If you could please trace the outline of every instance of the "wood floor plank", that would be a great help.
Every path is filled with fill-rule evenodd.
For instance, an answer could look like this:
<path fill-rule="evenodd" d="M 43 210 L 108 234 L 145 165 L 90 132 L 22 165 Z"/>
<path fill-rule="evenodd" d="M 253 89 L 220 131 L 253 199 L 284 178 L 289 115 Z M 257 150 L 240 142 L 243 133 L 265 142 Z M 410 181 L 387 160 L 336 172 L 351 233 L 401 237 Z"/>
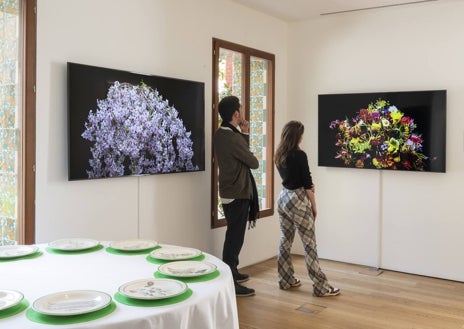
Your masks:
<path fill-rule="evenodd" d="M 285 291 L 278 288 L 276 264 L 275 258 L 241 269 L 245 273 L 250 274 L 251 280 L 244 284 L 256 290 L 256 296 L 237 298 L 240 329 L 306 329 L 310 328 L 325 329 L 464 329 L 464 283 L 403 273 L 379 269 L 374 269 L 363 266 L 325 260 L 321 260 L 321 265 L 331 284 L 343 290 L 340 296 L 332 297 L 312 297 L 312 283 L 307 274 L 303 256 L 294 255 L 293 259 L 296 276 L 302 281 L 302 286 Z"/>

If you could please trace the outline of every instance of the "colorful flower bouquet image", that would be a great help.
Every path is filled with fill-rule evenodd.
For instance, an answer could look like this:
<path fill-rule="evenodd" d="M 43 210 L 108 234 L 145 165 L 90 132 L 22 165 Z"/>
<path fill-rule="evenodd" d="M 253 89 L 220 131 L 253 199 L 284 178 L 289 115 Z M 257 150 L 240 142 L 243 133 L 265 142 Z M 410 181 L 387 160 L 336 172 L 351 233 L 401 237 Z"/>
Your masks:
<path fill-rule="evenodd" d="M 354 117 L 341 120 L 335 120 L 330 123 L 330 127 L 335 133 L 336 158 L 343 162 L 345 166 L 350 167 L 380 169 L 407 170 L 424 171 L 428 157 L 423 153 L 423 139 L 421 133 L 417 131 L 417 126 L 412 117 L 408 116 L 387 100 L 379 99 L 369 104 L 366 108 L 361 108 Z"/>
<path fill-rule="evenodd" d="M 157 90 L 143 83 L 136 85 L 130 83 L 115 81 L 108 90 L 106 99 L 97 100 L 97 109 L 89 112 L 85 125 L 85 131 L 80 135 L 91 143 L 90 151 L 92 156 L 89 160 L 90 170 L 86 170 L 88 178 L 94 178 L 178 172 L 199 170 L 191 161 L 194 154 L 191 133 L 187 130 L 174 105 L 170 105 Z"/>

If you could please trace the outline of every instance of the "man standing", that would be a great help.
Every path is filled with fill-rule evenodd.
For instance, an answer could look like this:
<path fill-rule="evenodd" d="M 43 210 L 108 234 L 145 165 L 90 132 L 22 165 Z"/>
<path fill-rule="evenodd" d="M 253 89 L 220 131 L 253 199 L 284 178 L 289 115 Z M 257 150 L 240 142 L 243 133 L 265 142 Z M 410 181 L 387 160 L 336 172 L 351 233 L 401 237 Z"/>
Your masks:
<path fill-rule="evenodd" d="M 247 221 L 250 210 L 250 206 L 253 195 L 253 185 L 250 169 L 257 169 L 259 165 L 258 160 L 249 149 L 249 122 L 244 119 L 240 111 L 241 106 L 238 98 L 234 96 L 226 96 L 219 103 L 218 110 L 223 122 L 213 137 L 213 143 L 219 170 L 219 191 L 226 220 L 227 226 L 223 250 L 223 261 L 230 266 L 235 282 L 236 296 L 249 296 L 254 295 L 255 291 L 240 284 L 248 280 L 249 275 L 239 273 L 237 267 L 239 263 L 239 254 L 243 245 Z"/>

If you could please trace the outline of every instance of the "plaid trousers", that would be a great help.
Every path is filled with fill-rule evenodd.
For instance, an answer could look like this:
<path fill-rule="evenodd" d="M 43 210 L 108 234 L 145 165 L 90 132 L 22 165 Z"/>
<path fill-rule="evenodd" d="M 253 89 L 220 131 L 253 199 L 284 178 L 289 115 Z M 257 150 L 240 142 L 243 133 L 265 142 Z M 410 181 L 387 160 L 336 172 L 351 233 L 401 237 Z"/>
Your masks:
<path fill-rule="evenodd" d="M 281 233 L 277 259 L 279 286 L 283 289 L 288 289 L 292 283 L 296 282 L 291 256 L 291 249 L 297 229 L 304 247 L 306 268 L 310 278 L 313 282 L 313 292 L 315 296 L 320 296 L 329 291 L 332 287 L 328 282 L 326 275 L 321 270 L 317 253 L 317 249 L 315 233 L 315 220 L 313 216 L 310 201 L 304 188 L 293 190 L 283 188 L 277 200 L 280 227 Z"/>

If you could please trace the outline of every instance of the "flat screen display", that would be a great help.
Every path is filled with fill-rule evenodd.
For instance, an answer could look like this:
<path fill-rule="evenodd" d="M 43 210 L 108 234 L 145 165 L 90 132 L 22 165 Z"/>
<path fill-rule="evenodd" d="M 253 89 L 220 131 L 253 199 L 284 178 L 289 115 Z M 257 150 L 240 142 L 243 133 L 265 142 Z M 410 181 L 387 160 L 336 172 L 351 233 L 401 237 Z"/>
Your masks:
<path fill-rule="evenodd" d="M 322 94 L 318 96 L 318 166 L 370 169 L 416 171 L 431 172 L 445 172 L 446 168 L 446 90 L 430 90 L 424 91 L 385 92 L 338 94 Z"/>
<path fill-rule="evenodd" d="M 80 180 L 127 176 L 201 171 L 205 171 L 204 108 L 204 83 L 160 76 L 139 74 L 126 71 L 67 62 L 68 92 L 68 180 Z"/>

